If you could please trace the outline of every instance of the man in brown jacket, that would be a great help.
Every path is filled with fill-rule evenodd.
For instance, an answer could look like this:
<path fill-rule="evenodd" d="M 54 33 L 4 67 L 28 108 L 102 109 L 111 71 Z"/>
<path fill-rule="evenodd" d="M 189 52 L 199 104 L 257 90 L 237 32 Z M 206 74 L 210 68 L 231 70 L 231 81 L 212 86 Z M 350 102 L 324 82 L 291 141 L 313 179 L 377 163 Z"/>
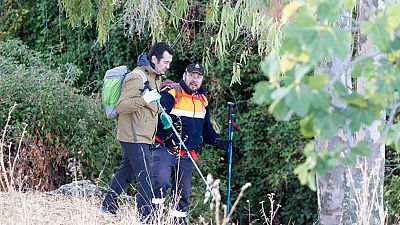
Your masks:
<path fill-rule="evenodd" d="M 122 147 L 123 152 L 121 164 L 114 175 L 109 185 L 109 189 L 103 202 L 101 211 L 115 214 L 118 209 L 118 205 L 117 201 L 118 197 L 135 176 L 137 183 L 137 204 L 142 221 L 146 219 L 151 213 L 151 201 L 153 196 L 150 166 L 151 155 L 150 146 L 154 141 L 154 137 L 157 130 L 157 125 L 159 109 L 155 101 L 160 99 L 159 91 L 161 84 L 160 75 L 164 74 L 169 67 L 172 60 L 172 49 L 165 43 L 161 42 L 155 44 L 151 49 L 149 53 L 144 53 L 139 56 L 136 68 L 130 73 L 126 75 L 122 87 L 121 94 L 116 109 L 119 115 L 118 120 L 117 137 Z M 147 79 L 153 90 L 144 89 L 144 83 Z"/>

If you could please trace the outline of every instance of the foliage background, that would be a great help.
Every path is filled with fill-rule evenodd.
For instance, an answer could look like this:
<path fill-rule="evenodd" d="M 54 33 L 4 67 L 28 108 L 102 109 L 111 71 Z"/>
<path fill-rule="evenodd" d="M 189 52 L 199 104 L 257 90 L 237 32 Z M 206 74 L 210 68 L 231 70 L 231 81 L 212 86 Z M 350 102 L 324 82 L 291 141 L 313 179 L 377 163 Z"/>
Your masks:
<path fill-rule="evenodd" d="M 25 154 L 20 167 L 21 174 L 33 174 L 32 179 L 25 181 L 32 187 L 44 190 L 50 190 L 74 178 L 68 170 L 68 165 L 72 162 L 81 172 L 79 178 L 86 178 L 97 181 L 104 185 L 108 182 L 120 159 L 120 148 L 115 139 L 115 123 L 104 118 L 99 99 L 99 91 L 104 73 L 107 69 L 124 64 L 133 69 L 138 54 L 149 49 L 151 42 L 146 32 L 142 38 L 124 36 L 124 25 L 118 21 L 110 29 L 108 41 L 103 47 L 96 41 L 97 33 L 95 26 L 82 26 L 72 29 L 55 1 L 22 1 L 4 0 L 0 5 L 0 85 L 0 128 L 4 125 L 9 108 L 15 101 L 19 104 L 12 121 L 15 132 L 6 136 L 10 138 L 18 136 L 21 123 L 28 124 L 28 137 L 24 147 Z M 259 201 L 267 201 L 267 194 L 274 192 L 278 203 L 282 205 L 275 222 L 280 223 L 310 224 L 316 221 L 317 203 L 315 193 L 300 185 L 296 177 L 293 173 L 293 169 L 304 160 L 301 151 L 306 140 L 298 132 L 298 120 L 294 119 L 288 123 L 276 122 L 264 107 L 255 105 L 250 101 L 256 83 L 265 79 L 259 69 L 259 57 L 250 57 L 246 66 L 242 68 L 242 84 L 230 87 L 232 72 L 232 64 L 239 57 L 233 52 L 227 52 L 224 64 L 220 63 L 216 57 L 210 57 L 210 67 L 204 84 L 208 92 L 213 111 L 213 118 L 223 137 L 227 136 L 227 127 L 224 117 L 226 113 L 226 103 L 233 100 L 236 104 L 235 115 L 243 130 L 234 133 L 235 145 L 241 150 L 233 163 L 233 199 L 235 199 L 242 185 L 249 181 L 253 185 L 246 193 L 233 219 L 246 223 L 255 220 L 262 220 Z M 185 67 L 189 62 L 202 60 L 206 50 L 210 45 L 207 30 L 194 23 L 194 29 L 184 34 L 185 38 L 179 40 L 174 47 L 175 52 L 172 67 L 167 77 L 175 80 L 179 79 Z M 392 221 L 400 216 L 400 209 L 398 205 L 400 194 L 394 191 L 400 187 L 400 182 L 398 166 L 399 157 L 392 149 L 387 148 L 387 174 L 385 188 L 390 217 Z M 226 191 L 226 161 L 221 158 L 222 154 L 210 146 L 203 146 L 204 153 L 199 163 L 205 173 L 209 173 L 222 180 L 221 192 Z M 203 202 L 205 188 L 198 175 L 194 175 L 192 197 L 193 210 L 191 216 L 194 222 L 199 215 L 214 215 Z M 43 163 L 36 165 L 28 160 Z M 21 41 L 8 41 L 16 38 Z M 269 205 L 264 203 L 268 210 Z"/>

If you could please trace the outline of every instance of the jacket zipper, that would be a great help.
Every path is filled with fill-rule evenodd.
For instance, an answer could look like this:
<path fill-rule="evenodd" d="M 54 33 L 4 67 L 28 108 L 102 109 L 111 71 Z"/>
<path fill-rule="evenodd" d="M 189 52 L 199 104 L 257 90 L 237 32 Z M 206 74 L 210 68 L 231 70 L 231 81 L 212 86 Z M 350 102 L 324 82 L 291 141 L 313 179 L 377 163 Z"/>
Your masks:
<path fill-rule="evenodd" d="M 193 119 L 195 117 L 196 109 L 194 99 L 194 94 L 192 94 L 192 98 L 193 108 Z"/>

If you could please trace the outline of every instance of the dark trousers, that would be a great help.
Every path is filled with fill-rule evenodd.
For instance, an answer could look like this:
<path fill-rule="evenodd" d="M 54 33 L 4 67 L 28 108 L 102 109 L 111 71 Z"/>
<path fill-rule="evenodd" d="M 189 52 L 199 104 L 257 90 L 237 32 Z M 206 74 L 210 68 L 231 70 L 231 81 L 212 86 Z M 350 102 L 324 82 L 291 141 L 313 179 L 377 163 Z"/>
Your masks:
<path fill-rule="evenodd" d="M 116 213 L 118 207 L 117 198 L 132 181 L 134 177 L 136 177 L 137 183 L 137 194 L 136 199 L 139 212 L 143 219 L 151 214 L 151 201 L 153 197 L 150 164 L 151 157 L 150 146 L 149 144 L 136 144 L 124 142 L 120 142 L 123 152 L 121 164 L 114 175 L 109 185 L 109 189 L 103 202 L 102 207 L 112 213 Z"/>
<path fill-rule="evenodd" d="M 151 167 L 153 175 L 154 186 L 153 187 L 155 198 L 161 199 L 166 198 L 167 188 L 170 183 L 172 193 L 171 197 L 173 205 L 176 205 L 176 213 L 172 212 L 172 216 L 179 217 L 183 220 L 188 211 L 192 174 L 193 170 L 193 166 L 192 162 L 186 155 L 179 158 L 169 153 L 166 147 L 159 145 L 154 149 L 151 162 Z"/>

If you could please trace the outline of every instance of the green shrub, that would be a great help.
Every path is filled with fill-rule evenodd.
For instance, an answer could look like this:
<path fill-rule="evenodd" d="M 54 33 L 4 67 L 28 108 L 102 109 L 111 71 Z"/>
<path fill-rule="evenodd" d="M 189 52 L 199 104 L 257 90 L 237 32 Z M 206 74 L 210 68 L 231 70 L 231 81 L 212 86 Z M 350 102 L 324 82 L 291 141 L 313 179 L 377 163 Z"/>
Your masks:
<path fill-rule="evenodd" d="M 95 179 L 104 168 L 104 176 L 110 176 L 113 165 L 104 165 L 117 155 L 117 144 L 115 140 L 114 122 L 106 119 L 98 99 L 98 95 L 86 96 L 82 95 L 78 89 L 73 88 L 71 84 L 80 76 L 81 72 L 77 67 L 71 64 L 57 65 L 50 60 L 51 56 L 45 56 L 30 50 L 19 41 L 0 42 L 0 127 L 4 127 L 9 108 L 15 103 L 19 104 L 13 114 L 12 127 L 19 127 L 23 122 L 27 124 L 27 136 L 22 147 L 21 158 L 18 164 L 21 177 L 28 176 L 27 185 L 40 190 L 47 190 L 55 188 L 61 184 L 70 181 L 71 177 L 66 176 L 68 158 L 71 163 L 75 162 L 75 168 L 81 172 L 82 177 Z M 7 136 L 12 139 L 16 135 L 11 132 Z"/>
<path fill-rule="evenodd" d="M 392 148 L 387 146 L 386 149 L 386 157 L 384 189 L 384 199 L 385 207 L 387 210 L 388 215 L 387 216 L 387 224 L 397 224 L 400 220 L 400 195 L 398 191 L 400 188 L 400 165 L 399 167 L 400 160 L 399 153 Z"/>
<path fill-rule="evenodd" d="M 296 224 L 308 224 L 313 223 L 316 219 L 317 206 L 316 197 L 316 193 L 303 186 L 299 185 L 298 179 L 293 173 L 294 168 L 304 160 L 302 153 L 302 149 L 306 140 L 298 133 L 298 121 L 296 120 L 284 123 L 275 121 L 269 113 L 264 112 L 264 109 L 259 107 L 253 107 L 250 113 L 242 115 L 241 120 L 246 121 L 241 132 L 237 132 L 237 143 L 241 144 L 240 148 L 242 156 L 240 160 L 234 168 L 233 174 L 235 174 L 234 185 L 237 191 L 244 181 L 251 182 L 252 186 L 246 193 L 246 198 L 250 201 L 252 212 L 259 212 L 261 200 L 267 202 L 267 194 L 271 193 L 275 193 L 275 198 L 278 204 L 283 205 L 276 218 L 276 223 L 288 224 L 290 220 Z M 244 203 L 239 209 L 243 215 L 246 211 Z M 269 204 L 263 206 L 268 209 Z"/>

